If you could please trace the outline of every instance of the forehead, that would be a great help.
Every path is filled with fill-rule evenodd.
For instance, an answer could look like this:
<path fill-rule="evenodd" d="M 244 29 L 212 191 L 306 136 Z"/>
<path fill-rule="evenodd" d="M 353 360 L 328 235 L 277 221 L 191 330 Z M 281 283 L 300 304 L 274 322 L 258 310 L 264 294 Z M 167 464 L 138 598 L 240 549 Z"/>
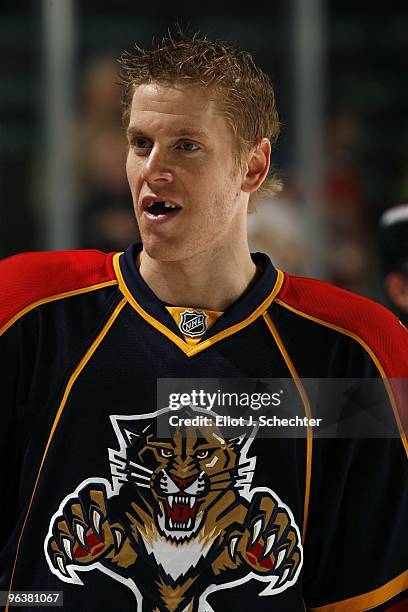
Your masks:
<path fill-rule="evenodd" d="M 194 452 L 199 449 L 219 447 L 223 448 L 226 447 L 226 443 L 216 427 L 206 426 L 202 427 L 187 427 L 181 429 L 177 427 L 172 440 L 168 439 L 166 440 L 176 451 L 181 453 L 184 449 L 188 452 Z"/>
<path fill-rule="evenodd" d="M 225 120 L 220 111 L 213 91 L 197 86 L 180 86 L 155 83 L 139 85 L 134 91 L 131 107 L 129 127 L 146 125 L 159 128 L 171 125 L 177 127 L 190 126 L 203 129 L 214 129 L 227 128 Z"/>

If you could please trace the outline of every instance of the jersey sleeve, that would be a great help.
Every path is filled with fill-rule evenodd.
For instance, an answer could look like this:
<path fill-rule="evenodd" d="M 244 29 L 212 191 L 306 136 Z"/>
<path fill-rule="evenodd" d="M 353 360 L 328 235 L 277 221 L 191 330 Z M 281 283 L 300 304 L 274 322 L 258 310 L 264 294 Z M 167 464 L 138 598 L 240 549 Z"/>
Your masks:
<path fill-rule="evenodd" d="M 0 372 L 1 406 L 0 449 L 0 460 L 2 467 L 0 481 L 1 516 L 0 527 L 0 551 L 11 531 L 15 510 L 17 490 L 15 485 L 18 481 L 18 466 L 21 459 L 21 446 L 19 442 L 19 431 L 21 423 L 21 415 L 19 415 L 18 396 L 18 381 L 20 366 L 18 352 L 18 341 L 14 332 L 10 331 L 0 337 L 0 349 L 1 361 Z"/>
<path fill-rule="evenodd" d="M 313 444 L 313 466 L 308 524 L 305 541 L 304 591 L 307 608 L 314 612 L 359 612 L 365 610 L 387 610 L 408 596 L 408 472 L 406 431 L 407 413 L 408 333 L 396 318 L 382 307 L 362 298 L 363 311 L 351 298 L 350 307 L 346 314 L 339 308 L 337 320 L 332 325 L 350 336 L 352 342 L 358 343 L 365 353 L 364 378 L 375 379 L 382 388 L 388 410 L 395 422 L 395 435 L 381 438 L 357 437 L 315 440 Z M 372 399 L 364 399 L 366 412 L 372 411 Z"/>
<path fill-rule="evenodd" d="M 2 298 L 0 305 L 0 335 L 17 320 L 27 312 L 44 302 L 84 290 L 114 281 L 115 277 L 112 261 L 113 254 L 107 254 L 94 250 L 74 251 L 38 252 L 18 254 L 0 261 L 0 294 Z"/>
<path fill-rule="evenodd" d="M 20 493 L 24 483 L 19 482 L 24 455 L 24 432 L 31 430 L 34 423 L 27 423 L 27 418 L 31 389 L 35 376 L 37 353 L 39 342 L 39 320 L 35 315 L 38 307 L 67 296 L 80 294 L 92 288 L 116 283 L 110 257 L 98 251 L 64 251 L 58 252 L 21 254 L 0 261 L 0 385 L 1 391 L 0 462 L 3 467 L 0 471 L 0 498 L 1 502 L 0 521 L 0 551 L 16 525 L 17 509 Z M 2 568 L 9 566 L 9 561 L 2 558 L 0 552 L 0 579 Z"/>
<path fill-rule="evenodd" d="M 319 440 L 314 446 L 314 462 L 316 467 L 312 487 L 309 520 L 305 543 L 305 600 L 310 610 L 318 612 L 358 612 L 364 610 L 386 609 L 384 605 L 401 596 L 408 587 L 407 529 L 408 503 L 407 476 L 407 465 L 399 439 L 358 439 L 352 440 L 340 439 L 336 440 Z"/>

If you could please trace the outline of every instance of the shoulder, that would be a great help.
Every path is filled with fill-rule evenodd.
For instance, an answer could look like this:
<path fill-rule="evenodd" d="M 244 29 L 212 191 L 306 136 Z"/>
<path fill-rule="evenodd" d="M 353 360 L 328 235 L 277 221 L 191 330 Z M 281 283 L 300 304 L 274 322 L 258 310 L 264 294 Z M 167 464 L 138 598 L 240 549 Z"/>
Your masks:
<path fill-rule="evenodd" d="M 0 307 L 0 331 L 9 326 L 17 318 L 33 307 L 44 302 L 102 286 L 107 283 L 115 282 L 115 275 L 112 264 L 112 256 L 96 250 L 72 250 L 68 251 L 36 252 L 19 254 L 0 261 L 0 292 L 2 296 Z"/>
<path fill-rule="evenodd" d="M 395 378 L 408 376 L 408 332 L 395 315 L 382 305 L 368 298 L 353 293 L 319 280 L 285 274 L 284 280 L 276 301 L 280 304 L 302 317 L 336 330 L 355 339 L 366 349 L 386 376 Z"/>

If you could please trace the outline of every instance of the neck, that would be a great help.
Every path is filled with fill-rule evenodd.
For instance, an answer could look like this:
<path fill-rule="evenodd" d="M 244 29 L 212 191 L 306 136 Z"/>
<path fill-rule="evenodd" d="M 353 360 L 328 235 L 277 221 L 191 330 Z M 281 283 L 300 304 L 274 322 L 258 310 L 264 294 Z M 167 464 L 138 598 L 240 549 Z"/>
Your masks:
<path fill-rule="evenodd" d="M 169 262 L 158 261 L 150 257 L 144 249 L 139 255 L 138 264 L 141 276 L 159 299 L 174 306 L 185 306 L 212 310 L 223 311 L 240 297 L 253 281 L 256 275 L 256 267 L 250 256 L 247 242 L 239 244 L 224 244 L 181 261 Z"/>

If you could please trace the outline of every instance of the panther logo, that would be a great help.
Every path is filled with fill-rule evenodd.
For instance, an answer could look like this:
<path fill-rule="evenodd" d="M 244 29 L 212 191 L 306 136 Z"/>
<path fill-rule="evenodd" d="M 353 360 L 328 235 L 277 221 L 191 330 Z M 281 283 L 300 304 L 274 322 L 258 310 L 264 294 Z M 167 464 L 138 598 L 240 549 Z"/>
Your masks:
<path fill-rule="evenodd" d="M 78 575 L 82 571 L 98 570 L 121 582 L 134 592 L 138 610 L 181 612 L 212 611 L 206 599 L 214 589 L 230 588 L 256 578 L 265 585 L 260 595 L 272 595 L 283 592 L 297 581 L 303 562 L 303 555 L 299 531 L 291 511 L 272 490 L 266 487 L 251 487 L 257 457 L 248 457 L 248 452 L 256 433 L 256 426 L 234 438 L 227 438 L 213 423 L 205 427 L 171 427 L 171 437 L 156 435 L 158 420 L 176 412 L 165 408 L 145 415 L 110 416 L 119 444 L 119 449 L 109 449 L 111 481 L 104 478 L 90 478 L 82 482 L 73 493 L 65 498 L 51 520 L 43 548 L 50 570 L 63 582 L 84 585 Z M 181 407 L 177 415 L 190 418 L 198 414 L 215 415 L 207 410 Z"/>

